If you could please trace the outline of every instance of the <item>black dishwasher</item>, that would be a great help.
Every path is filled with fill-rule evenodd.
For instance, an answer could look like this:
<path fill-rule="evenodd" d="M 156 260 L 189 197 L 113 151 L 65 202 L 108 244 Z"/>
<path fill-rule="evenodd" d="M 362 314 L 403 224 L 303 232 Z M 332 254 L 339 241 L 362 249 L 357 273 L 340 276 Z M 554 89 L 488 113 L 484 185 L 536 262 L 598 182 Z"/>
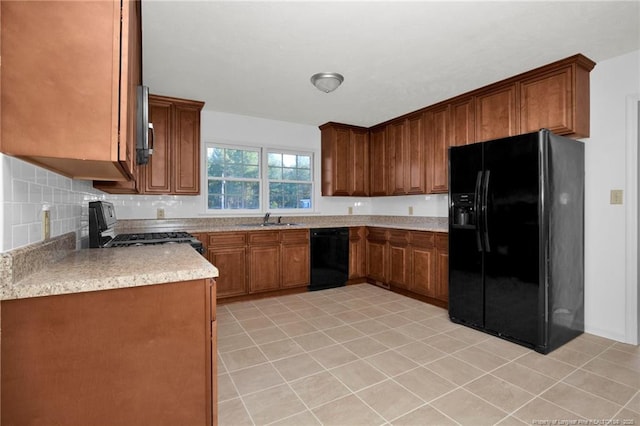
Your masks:
<path fill-rule="evenodd" d="M 308 288 L 310 291 L 330 288 L 335 287 L 344 286 L 348 280 L 349 260 L 349 228 L 345 227 L 337 228 L 316 228 L 310 229 L 311 252 L 310 273 L 310 284 Z"/>

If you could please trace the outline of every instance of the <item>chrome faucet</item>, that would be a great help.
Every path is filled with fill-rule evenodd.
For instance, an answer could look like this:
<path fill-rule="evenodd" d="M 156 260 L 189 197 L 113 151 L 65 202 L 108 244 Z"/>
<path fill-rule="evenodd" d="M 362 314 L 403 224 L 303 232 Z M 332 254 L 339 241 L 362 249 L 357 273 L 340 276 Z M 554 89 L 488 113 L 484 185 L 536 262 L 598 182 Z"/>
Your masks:
<path fill-rule="evenodd" d="M 264 217 L 263 220 L 263 224 L 267 224 L 269 220 L 270 216 L 270 212 L 267 212 Z"/>

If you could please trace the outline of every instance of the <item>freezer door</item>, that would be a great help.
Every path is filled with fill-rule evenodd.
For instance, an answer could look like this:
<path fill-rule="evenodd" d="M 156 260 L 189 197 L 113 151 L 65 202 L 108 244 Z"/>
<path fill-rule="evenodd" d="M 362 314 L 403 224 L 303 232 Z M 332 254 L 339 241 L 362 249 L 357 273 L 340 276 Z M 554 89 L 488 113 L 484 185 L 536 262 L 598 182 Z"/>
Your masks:
<path fill-rule="evenodd" d="M 544 144 L 540 142 L 538 132 L 484 143 L 484 167 L 486 178 L 482 189 L 486 193 L 485 250 L 485 326 L 487 330 L 531 346 L 540 345 L 543 338 L 545 288 L 540 277 L 543 272 L 540 261 L 540 180 L 541 148 Z"/>
<path fill-rule="evenodd" d="M 478 245 L 479 227 L 477 212 L 475 207 L 479 201 L 477 197 L 478 177 L 482 170 L 482 144 L 473 144 L 468 146 L 453 147 L 449 149 L 449 289 L 449 316 L 453 321 L 477 327 L 482 327 L 484 322 L 484 303 L 482 259 L 483 255 Z M 461 219 L 461 207 L 466 215 Z"/>

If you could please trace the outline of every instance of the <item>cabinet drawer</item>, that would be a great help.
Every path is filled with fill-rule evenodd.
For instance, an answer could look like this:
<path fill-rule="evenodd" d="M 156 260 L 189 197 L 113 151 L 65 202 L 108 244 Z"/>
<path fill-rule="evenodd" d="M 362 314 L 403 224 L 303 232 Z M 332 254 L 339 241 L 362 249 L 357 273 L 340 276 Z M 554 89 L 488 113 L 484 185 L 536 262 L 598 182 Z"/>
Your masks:
<path fill-rule="evenodd" d="M 406 245 L 408 245 L 410 240 L 410 231 L 396 230 L 389 230 L 389 242 L 393 244 Z"/>
<path fill-rule="evenodd" d="M 435 237 L 435 242 L 437 250 L 441 250 L 447 252 L 448 250 L 448 234 L 446 233 L 437 233 Z"/>
<path fill-rule="evenodd" d="M 230 232 L 226 233 L 225 232 L 221 233 L 208 233 L 208 247 L 232 246 L 242 246 L 246 244 L 246 233 L 242 232 Z"/>
<path fill-rule="evenodd" d="M 305 242 L 309 241 L 309 229 L 303 229 L 301 230 L 291 230 L 281 231 L 280 239 L 282 243 L 299 242 Z"/>
<path fill-rule="evenodd" d="M 430 232 L 412 232 L 412 245 L 416 247 L 427 248 L 434 248 L 434 241 L 435 235 Z"/>
<path fill-rule="evenodd" d="M 388 233 L 386 229 L 380 228 L 368 228 L 367 231 L 367 240 L 374 241 L 387 241 L 388 237 Z"/>
<path fill-rule="evenodd" d="M 248 241 L 250 245 L 261 244 L 279 243 L 279 231 L 258 231 L 256 232 L 252 232 L 248 233 Z"/>

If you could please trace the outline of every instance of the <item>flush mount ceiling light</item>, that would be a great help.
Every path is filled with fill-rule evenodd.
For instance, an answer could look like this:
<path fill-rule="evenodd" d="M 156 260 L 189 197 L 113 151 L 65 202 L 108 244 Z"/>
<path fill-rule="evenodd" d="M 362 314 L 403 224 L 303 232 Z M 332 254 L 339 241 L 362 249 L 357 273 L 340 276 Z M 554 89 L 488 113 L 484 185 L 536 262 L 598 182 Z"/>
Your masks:
<path fill-rule="evenodd" d="M 315 87 L 324 92 L 328 93 L 333 91 L 340 86 L 340 84 L 344 81 L 344 77 L 340 74 L 336 73 L 317 73 L 312 76 L 310 80 Z"/>

